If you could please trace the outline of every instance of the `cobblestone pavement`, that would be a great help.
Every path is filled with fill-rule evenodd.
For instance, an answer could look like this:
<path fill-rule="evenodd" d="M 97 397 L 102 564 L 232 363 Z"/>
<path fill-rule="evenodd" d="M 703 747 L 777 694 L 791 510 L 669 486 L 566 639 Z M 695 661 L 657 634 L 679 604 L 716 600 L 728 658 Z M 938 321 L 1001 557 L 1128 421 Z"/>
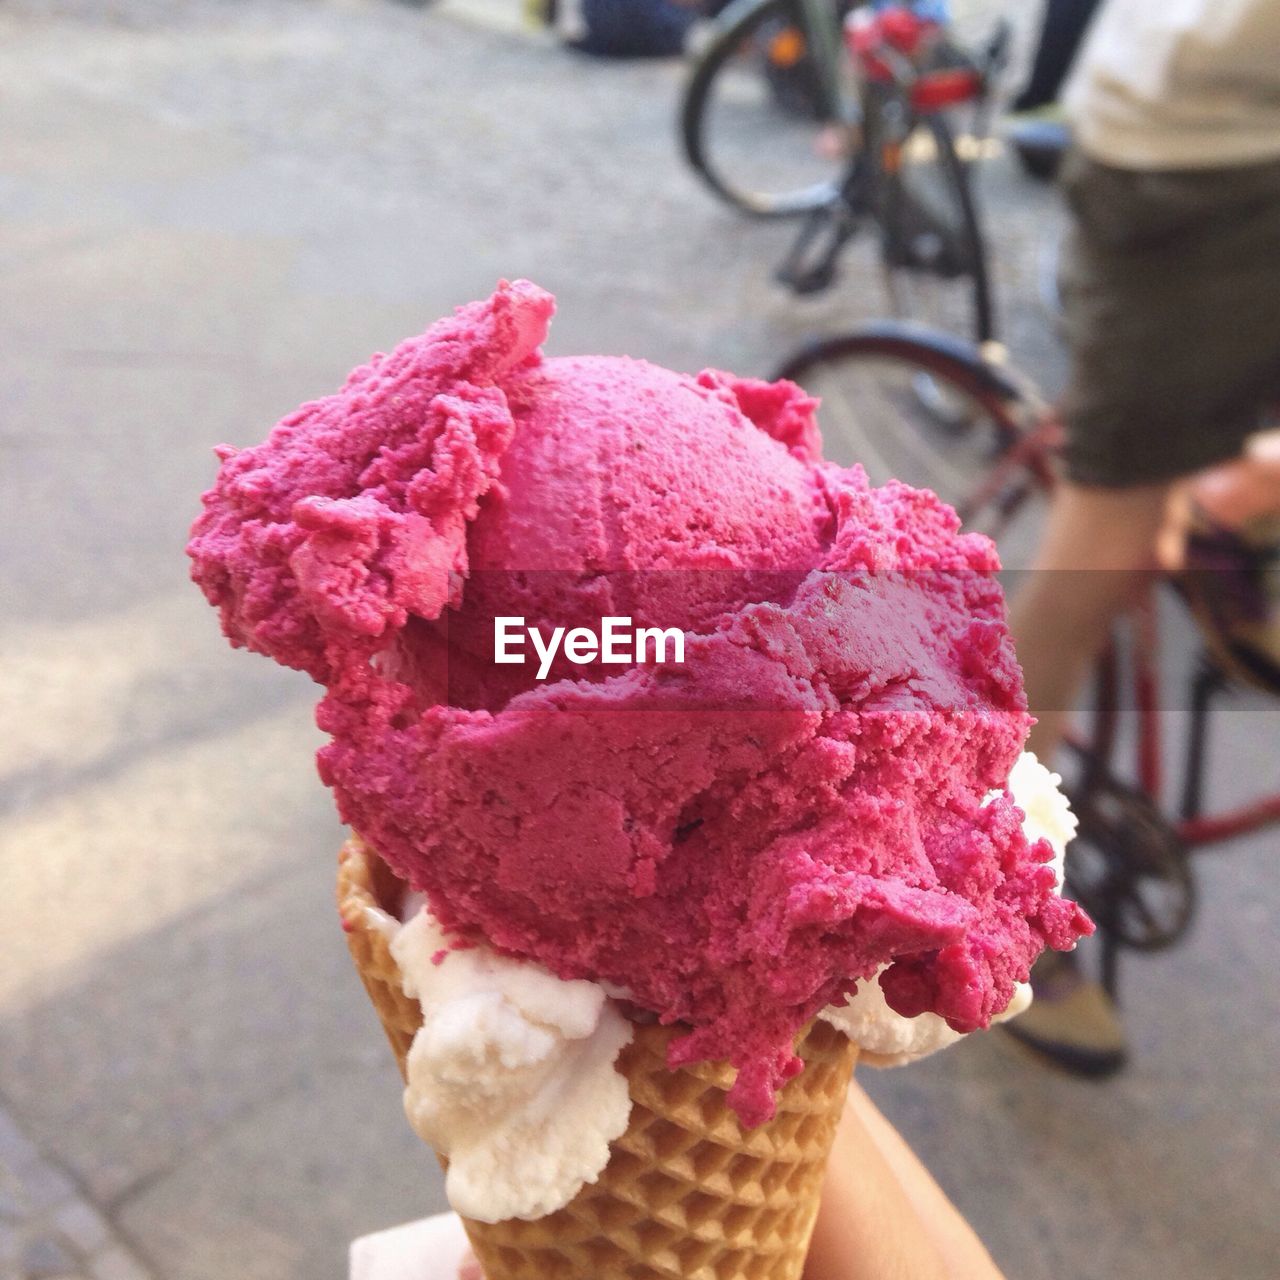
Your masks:
<path fill-rule="evenodd" d="M 441 11 L 365 0 L 11 0 L 0 9 L 0 558 L 0 706 L 20 708 L 0 736 L 0 1100 L 0 1280 L 39 1274 L 189 1280 L 339 1280 L 347 1240 L 442 1206 L 439 1171 L 402 1119 L 396 1073 L 345 952 L 333 909 L 333 859 L 342 834 L 314 771 L 313 690 L 302 677 L 228 649 L 187 575 L 181 548 L 218 440 L 248 443 L 301 401 L 337 384 L 350 366 L 508 275 L 529 274 L 559 295 L 550 350 L 627 352 L 690 370 L 709 364 L 762 373 L 803 336 L 876 315 L 884 304 L 869 245 L 853 245 L 837 289 L 798 301 L 770 280 L 792 229 L 740 220 L 717 206 L 682 168 L 673 142 L 678 63 L 597 63 L 504 29 L 518 0 L 448 0 Z M 1280 901 L 1274 840 L 1251 839 L 1203 862 L 1200 925 L 1177 952 L 1130 961 L 1124 982 L 1136 1063 L 1105 1088 L 1047 1074 L 997 1035 L 868 1084 L 1017 1280 L 1274 1280 L 1280 1002 L 1274 940 Z M 1016 357 L 1052 388 L 1061 366 L 1035 284 L 1061 218 L 1054 199 L 997 156 L 984 178 L 1006 329 Z M 1242 700 L 1224 716 L 1213 754 L 1215 792 L 1228 801 L 1273 778 L 1280 733 L 1274 712 Z M 1188 656 L 1184 634 L 1168 654 L 1174 667 Z"/>
<path fill-rule="evenodd" d="M 90 1200 L 81 1193 L 67 1174 L 43 1157 L 7 1111 L 0 1106 L 0 1277 L 16 1277 L 22 1280 L 153 1280 L 151 1275 Z"/>

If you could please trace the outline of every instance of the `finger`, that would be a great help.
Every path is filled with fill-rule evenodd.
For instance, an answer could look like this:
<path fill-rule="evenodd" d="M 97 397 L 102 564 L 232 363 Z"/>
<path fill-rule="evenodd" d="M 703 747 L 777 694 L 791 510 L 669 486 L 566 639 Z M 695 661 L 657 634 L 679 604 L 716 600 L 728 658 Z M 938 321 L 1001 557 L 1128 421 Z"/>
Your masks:
<path fill-rule="evenodd" d="M 473 1252 L 469 1250 L 459 1265 L 458 1280 L 484 1280 L 484 1275 L 481 1267 Z"/>

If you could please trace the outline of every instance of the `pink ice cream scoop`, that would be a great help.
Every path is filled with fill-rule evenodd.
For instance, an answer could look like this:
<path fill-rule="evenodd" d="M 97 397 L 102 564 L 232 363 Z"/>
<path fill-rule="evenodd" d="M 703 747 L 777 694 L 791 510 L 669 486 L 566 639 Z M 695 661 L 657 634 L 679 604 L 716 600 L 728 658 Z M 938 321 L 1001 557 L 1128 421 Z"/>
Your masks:
<path fill-rule="evenodd" d="M 822 461 L 813 403 L 797 388 L 705 372 L 695 379 L 622 357 L 542 358 L 553 300 L 530 283 L 514 282 L 352 373 L 339 393 L 301 407 L 254 449 L 221 449 L 222 468 L 192 533 L 193 576 L 219 610 L 228 639 L 307 672 L 326 687 L 317 721 L 331 737 L 318 762 L 342 812 L 463 944 L 475 936 L 564 977 L 596 980 L 688 1033 L 672 1043 L 672 1064 L 727 1057 L 739 1070 L 730 1100 L 748 1125 L 769 1117 L 777 1087 L 801 1067 L 791 1048 L 798 1028 L 879 970 L 888 1003 L 904 1015 L 935 1011 L 961 1032 L 987 1025 L 1046 946 L 1067 949 L 1092 926 L 1056 889 L 1047 843 L 1028 844 L 1005 784 L 1030 725 L 988 539 L 958 533 L 954 513 L 931 494 L 895 484 L 874 490 L 861 472 Z M 575 664 L 561 652 L 539 680 L 537 666 L 494 663 L 494 618 L 516 616 L 545 633 L 617 617 L 684 635 L 684 661 Z"/>

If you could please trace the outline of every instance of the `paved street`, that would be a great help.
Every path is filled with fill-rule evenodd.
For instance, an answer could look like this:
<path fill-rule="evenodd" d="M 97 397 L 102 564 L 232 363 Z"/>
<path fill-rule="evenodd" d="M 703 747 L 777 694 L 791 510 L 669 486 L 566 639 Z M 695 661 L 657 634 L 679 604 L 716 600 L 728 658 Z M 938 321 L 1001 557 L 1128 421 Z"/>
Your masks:
<path fill-rule="evenodd" d="M 708 364 L 761 373 L 805 334 L 880 312 L 884 301 L 865 245 L 831 295 L 799 303 L 770 282 L 790 230 L 741 220 L 718 208 L 683 169 L 673 142 L 678 63 L 594 63 L 493 23 L 495 0 L 425 11 L 378 0 L 9 0 L 0 13 L 0 570 L 6 606 L 0 619 L 0 902 L 0 1280 L 340 1280 L 349 1238 L 443 1206 L 439 1172 L 400 1114 L 397 1074 L 347 958 L 331 897 L 340 828 L 314 770 L 313 687 L 302 677 L 228 648 L 187 573 L 182 548 L 219 441 L 251 444 L 298 402 L 336 387 L 348 368 L 507 276 L 530 275 L 560 297 L 550 351 L 629 352 L 691 371 Z M 1012 1280 L 1274 1280 L 1280 1131 L 1277 836 L 1205 856 L 1199 924 L 1179 951 L 1129 961 L 1124 984 L 1136 1063 L 1118 1082 L 1088 1086 L 1039 1069 L 1000 1035 L 978 1037 L 942 1058 L 867 1082 L 987 1241 Z M 1052 387 L 1061 366 L 1034 286 L 1059 218 L 1053 200 L 997 157 L 989 175 L 990 216 L 1014 353 Z M 1216 795 L 1239 799 L 1277 776 L 1279 713 L 1242 700 L 1226 715 L 1213 765 Z"/>

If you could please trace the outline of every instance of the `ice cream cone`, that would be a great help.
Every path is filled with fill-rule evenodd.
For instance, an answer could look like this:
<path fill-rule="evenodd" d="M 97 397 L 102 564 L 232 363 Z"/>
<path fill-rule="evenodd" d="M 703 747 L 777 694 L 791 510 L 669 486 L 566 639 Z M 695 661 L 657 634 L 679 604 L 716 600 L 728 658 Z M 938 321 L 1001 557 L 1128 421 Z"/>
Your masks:
<path fill-rule="evenodd" d="M 632 1109 L 627 1131 L 612 1144 L 609 1163 L 595 1183 L 583 1187 L 566 1207 L 534 1221 L 513 1219 L 493 1224 L 462 1220 L 489 1280 L 797 1280 L 801 1274 L 819 1202 L 825 1166 L 858 1050 L 842 1033 L 818 1020 L 803 1031 L 798 1047 L 807 1067 L 779 1092 L 776 1117 L 755 1129 L 745 1131 L 725 1100 L 734 1072 L 726 1063 L 703 1063 L 674 1071 L 666 1067 L 666 1046 L 678 1029 L 639 1025 L 617 1064 L 628 1080 Z M 396 912 L 399 884 L 358 836 L 351 838 L 340 852 L 338 894 L 341 917 L 355 963 L 404 1074 L 406 1054 L 422 1018 L 417 1002 L 406 996 L 376 908 Z"/>

